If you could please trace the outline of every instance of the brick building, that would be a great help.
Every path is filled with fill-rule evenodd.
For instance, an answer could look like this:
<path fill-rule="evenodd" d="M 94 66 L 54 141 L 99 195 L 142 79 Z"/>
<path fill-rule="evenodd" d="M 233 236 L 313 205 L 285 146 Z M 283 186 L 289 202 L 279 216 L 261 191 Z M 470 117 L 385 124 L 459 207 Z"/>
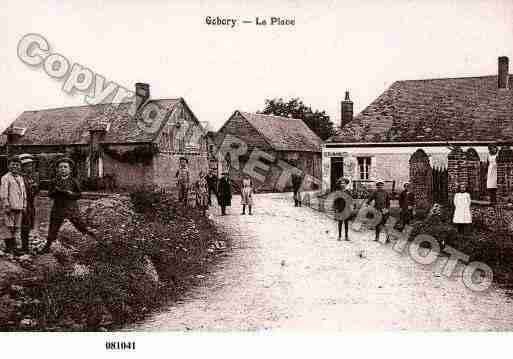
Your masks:
<path fill-rule="evenodd" d="M 299 169 L 305 174 L 319 180 L 321 175 L 321 140 L 302 120 L 276 116 L 235 111 L 232 115 L 216 134 L 217 142 L 223 141 L 224 136 L 228 134 L 235 137 L 247 146 L 247 151 L 239 157 L 240 168 L 243 169 L 254 149 L 262 151 L 269 155 L 270 162 L 264 158 L 260 159 L 270 167 L 266 173 L 262 173 L 266 180 L 257 184 L 262 190 L 273 191 L 278 190 L 277 182 L 283 169 L 280 165 L 282 161 Z M 237 182 L 241 174 L 233 170 L 232 178 Z M 289 178 L 287 188 L 291 185 Z"/>
<path fill-rule="evenodd" d="M 323 144 L 323 189 L 331 188 L 333 179 L 342 176 L 346 176 L 356 180 L 372 180 L 379 178 L 396 182 L 396 187 L 402 188 L 402 184 L 409 180 L 409 161 L 413 153 L 421 147 L 426 153 L 433 167 L 447 167 L 447 157 L 450 151 L 448 143 L 459 146 L 465 151 L 469 148 L 474 148 L 482 161 L 486 161 L 488 151 L 487 146 L 494 141 L 510 143 L 513 139 L 513 80 L 508 70 L 508 57 L 498 57 L 498 74 L 493 76 L 397 81 L 353 119 L 352 112 L 352 103 L 347 93 L 346 98 L 342 103 L 341 127 L 337 134 Z"/>
<path fill-rule="evenodd" d="M 151 100 L 148 84 L 137 83 L 135 92 L 143 96 L 137 96 L 137 101 L 118 104 L 103 104 L 32 111 L 24 111 L 2 135 L 5 142 L 2 148 L 4 157 L 13 154 L 26 152 L 38 155 L 40 176 L 43 181 L 47 180 L 53 175 L 51 166 L 54 155 L 64 153 L 72 157 L 77 163 L 77 175 L 83 181 L 93 178 L 114 178 L 118 189 L 128 190 L 142 186 L 156 186 L 162 188 L 171 188 L 175 186 L 175 176 L 179 157 L 183 156 L 188 158 L 193 178 L 197 177 L 198 171 L 208 169 L 208 158 L 205 132 L 195 116 L 182 98 Z M 155 119 L 156 128 L 147 129 L 136 120 L 145 114 L 145 110 L 149 119 Z"/>

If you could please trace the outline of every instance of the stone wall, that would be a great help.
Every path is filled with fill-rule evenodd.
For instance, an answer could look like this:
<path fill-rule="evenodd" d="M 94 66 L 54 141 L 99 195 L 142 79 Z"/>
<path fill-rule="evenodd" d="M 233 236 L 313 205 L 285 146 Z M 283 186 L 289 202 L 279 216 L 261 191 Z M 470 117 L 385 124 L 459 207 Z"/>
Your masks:
<path fill-rule="evenodd" d="M 183 156 L 187 158 L 191 177 L 191 182 L 193 183 L 198 180 L 200 171 L 202 171 L 206 174 L 209 168 L 208 159 L 206 153 L 202 154 L 184 154 L 160 153 L 153 159 L 153 183 L 160 188 L 169 189 L 175 188 L 177 184 L 177 180 L 175 176 L 179 166 L 179 158 Z"/>
<path fill-rule="evenodd" d="M 116 179 L 116 185 L 118 189 L 125 190 L 131 190 L 146 185 L 152 184 L 153 172 L 151 164 L 121 162 L 104 153 L 102 157 L 103 169 L 103 176 L 110 175 L 114 175 Z M 109 146 L 114 150 L 122 151 L 131 147 L 129 146 L 118 145 L 120 146 Z"/>
<path fill-rule="evenodd" d="M 432 169 L 427 154 L 422 149 L 418 149 L 411 157 L 409 161 L 410 169 L 410 182 L 412 186 L 412 190 L 415 197 L 415 203 L 422 208 L 430 208 L 433 202 L 432 189 Z"/>

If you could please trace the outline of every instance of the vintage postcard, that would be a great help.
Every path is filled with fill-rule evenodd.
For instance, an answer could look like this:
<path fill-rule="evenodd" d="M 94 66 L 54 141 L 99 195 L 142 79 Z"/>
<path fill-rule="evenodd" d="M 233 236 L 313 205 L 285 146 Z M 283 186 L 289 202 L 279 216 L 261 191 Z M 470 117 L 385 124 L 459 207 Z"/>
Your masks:
<path fill-rule="evenodd" d="M 389 333 L 423 333 L 512 332 L 513 323 L 513 64 L 513 4 L 510 0 L 480 1 L 374 0 L 350 1 L 125 0 L 61 1 L 6 0 L 0 12 L 1 95 L 0 120 L 0 342 L 10 343 L 41 335 L 36 351 L 55 341 L 92 340 L 91 353 L 144 352 L 144 340 L 181 342 L 181 333 L 193 334 L 182 342 L 210 356 L 202 335 L 253 334 L 252 346 L 285 333 L 361 336 Z"/>

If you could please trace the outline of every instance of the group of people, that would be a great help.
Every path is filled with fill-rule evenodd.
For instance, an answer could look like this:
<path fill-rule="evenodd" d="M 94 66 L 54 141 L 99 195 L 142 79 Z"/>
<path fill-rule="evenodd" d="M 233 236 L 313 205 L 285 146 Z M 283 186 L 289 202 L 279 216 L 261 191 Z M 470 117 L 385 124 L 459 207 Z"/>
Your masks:
<path fill-rule="evenodd" d="M 35 199 L 39 192 L 39 179 L 35 167 L 35 158 L 29 154 L 22 154 L 8 158 L 8 172 L 0 179 L 0 200 L 2 207 L 2 222 L 0 226 L 0 234 L 5 244 L 5 251 L 10 254 L 19 255 L 31 253 L 29 235 L 36 222 Z M 55 175 L 49 184 L 48 195 L 53 201 L 51 210 L 47 240 L 44 246 L 40 251 L 41 254 L 48 253 L 65 219 L 69 220 L 81 233 L 89 235 L 96 239 L 95 233 L 89 229 L 81 217 L 77 200 L 82 196 L 79 183 L 73 176 L 74 163 L 70 158 L 62 156 L 55 161 Z M 21 241 L 21 248 L 16 244 Z"/>
<path fill-rule="evenodd" d="M 221 210 L 221 215 L 226 215 L 226 208 L 231 206 L 232 194 L 232 188 L 234 184 L 241 192 L 242 215 L 246 215 L 246 207 L 250 216 L 254 213 L 252 211 L 254 203 L 253 199 L 255 191 L 252 181 L 249 177 L 244 178 L 240 186 L 235 185 L 230 178 L 228 170 L 223 172 L 221 178 L 217 178 L 216 169 L 212 169 L 206 174 L 202 171 L 199 172 L 198 180 L 191 184 L 191 177 L 187 159 L 183 157 L 179 159 L 179 167 L 175 175 L 177 179 L 178 193 L 178 199 L 184 206 L 188 206 L 190 199 L 194 200 L 196 207 L 202 210 L 205 215 L 207 208 L 212 205 L 212 197 L 214 194 Z"/>
<path fill-rule="evenodd" d="M 457 227 L 459 233 L 464 235 L 467 231 L 467 227 L 472 223 L 471 207 L 471 198 L 466 186 L 460 184 L 458 190 L 453 199 L 454 211 L 452 221 Z M 376 182 L 376 190 L 372 192 L 364 202 L 367 206 L 374 202 L 374 209 L 381 214 L 381 220 L 375 227 L 375 241 L 378 241 L 381 232 L 390 215 L 390 194 L 384 190 L 384 183 L 381 179 Z M 410 183 L 405 183 L 403 190 L 399 195 L 400 216 L 395 228 L 401 230 L 412 221 L 414 215 L 415 201 L 415 197 L 412 191 Z M 343 198 L 339 197 L 334 202 L 333 207 L 338 225 L 338 240 L 342 239 L 342 226 L 344 226 L 345 232 L 345 240 L 349 242 L 349 221 L 353 220 L 356 216 L 356 208 L 348 209 L 352 214 L 348 216 L 345 202 Z M 337 181 L 338 190 L 343 191 L 347 196 L 352 196 L 349 186 L 350 180 L 346 178 L 342 178 Z M 385 241 L 389 241 L 388 235 Z"/>
<path fill-rule="evenodd" d="M 384 181 L 378 180 L 376 183 L 376 190 L 371 193 L 365 201 L 366 206 L 373 203 L 374 209 L 381 214 L 381 218 L 375 227 L 375 241 L 378 241 L 381 232 L 389 216 L 391 195 L 384 189 Z M 342 227 L 344 227 L 344 240 L 349 241 L 349 221 L 353 220 L 356 216 L 356 208 L 346 208 L 347 204 L 343 197 L 338 197 L 333 203 L 333 208 L 338 225 L 338 240 L 342 241 Z M 400 195 L 401 218 L 399 222 L 403 225 L 408 224 L 411 218 L 411 214 L 413 206 L 411 202 L 413 197 L 411 193 L 409 184 L 405 184 L 404 190 Z M 350 187 L 350 180 L 346 178 L 340 178 L 337 182 L 337 189 L 352 198 L 352 193 Z M 389 241 L 388 235 L 386 241 Z"/>

